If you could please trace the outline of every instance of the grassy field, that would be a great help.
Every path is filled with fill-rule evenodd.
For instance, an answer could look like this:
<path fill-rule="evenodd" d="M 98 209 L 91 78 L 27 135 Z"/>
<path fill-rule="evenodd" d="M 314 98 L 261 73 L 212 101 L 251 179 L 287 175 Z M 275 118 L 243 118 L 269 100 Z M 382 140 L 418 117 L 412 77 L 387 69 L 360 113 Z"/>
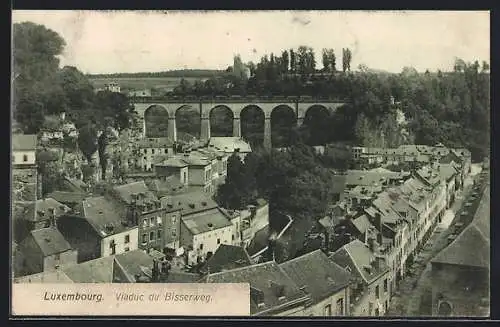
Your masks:
<path fill-rule="evenodd" d="M 178 77 L 120 77 L 118 78 L 91 78 L 90 80 L 95 88 L 103 88 L 105 84 L 111 82 L 115 82 L 119 84 L 123 90 L 134 89 L 138 90 L 143 89 L 149 89 L 153 88 L 160 89 L 172 89 L 177 86 L 178 86 L 182 78 Z M 196 80 L 203 80 L 204 78 L 187 77 L 184 79 L 193 84 Z"/>

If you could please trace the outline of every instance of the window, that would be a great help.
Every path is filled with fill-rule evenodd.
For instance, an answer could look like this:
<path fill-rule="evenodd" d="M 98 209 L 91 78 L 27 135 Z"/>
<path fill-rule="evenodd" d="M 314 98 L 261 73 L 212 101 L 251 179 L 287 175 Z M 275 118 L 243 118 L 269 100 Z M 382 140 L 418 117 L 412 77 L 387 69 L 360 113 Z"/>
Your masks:
<path fill-rule="evenodd" d="M 152 149 L 151 152 L 153 154 L 155 154 L 155 149 Z"/>
<path fill-rule="evenodd" d="M 217 244 L 220 244 L 220 238 L 217 239 Z"/>
<path fill-rule="evenodd" d="M 183 177 L 182 181 L 184 184 L 187 179 L 187 173 L 185 172 L 183 172 Z"/>
<path fill-rule="evenodd" d="M 161 233 L 162 231 L 161 230 L 157 230 L 157 239 L 160 240 L 162 236 Z"/>
<path fill-rule="evenodd" d="M 375 289 L 375 295 L 378 300 L 380 296 L 379 291 L 379 285 L 377 285 Z"/>
<path fill-rule="evenodd" d="M 331 304 L 329 304 L 325 306 L 324 311 L 324 316 L 330 316 L 332 315 L 332 311 Z"/>
<path fill-rule="evenodd" d="M 199 247 L 200 250 L 203 250 L 203 243 L 201 243 Z"/>
<path fill-rule="evenodd" d="M 28 160 L 28 156 L 27 155 L 23 155 L 23 162 L 27 162 Z"/>
<path fill-rule="evenodd" d="M 384 281 L 384 285 L 383 283 L 384 287 L 384 292 L 387 292 L 388 290 L 388 282 L 386 278 Z"/>
<path fill-rule="evenodd" d="M 150 227 L 153 227 L 154 225 L 155 220 L 154 217 L 151 217 L 150 220 Z"/>
<path fill-rule="evenodd" d="M 232 238 L 233 242 L 235 239 L 235 235 L 233 233 Z"/>
<path fill-rule="evenodd" d="M 114 240 L 111 240 L 110 245 L 111 251 L 111 255 L 117 254 L 116 253 L 116 245 Z"/>
<path fill-rule="evenodd" d="M 167 154 L 168 153 L 168 149 L 164 149 L 164 153 Z"/>
<path fill-rule="evenodd" d="M 147 160 L 147 157 L 145 156 L 142 158 L 145 160 Z"/>
<path fill-rule="evenodd" d="M 144 149 L 144 154 L 147 154 L 147 149 Z"/>
<path fill-rule="evenodd" d="M 155 233 L 153 232 L 154 231 L 150 232 L 150 241 L 154 241 L 155 237 Z"/>
<path fill-rule="evenodd" d="M 143 234 L 142 237 L 142 241 L 143 243 L 147 243 L 148 241 L 148 235 L 147 234 Z"/>
<path fill-rule="evenodd" d="M 130 242 L 130 235 L 125 235 L 125 242 L 126 244 Z"/>
<path fill-rule="evenodd" d="M 345 299 L 341 298 L 336 301 L 337 310 L 337 315 L 339 316 L 343 316 L 344 314 L 344 300 Z"/>
<path fill-rule="evenodd" d="M 172 216 L 171 218 L 171 222 L 173 226 L 176 222 L 176 216 Z"/>
<path fill-rule="evenodd" d="M 371 316 L 373 309 L 373 303 L 371 302 L 370 301 L 368 311 L 368 315 Z"/>
<path fill-rule="evenodd" d="M 143 227 L 147 227 L 148 222 L 147 219 L 144 219 L 143 222 Z"/>
<path fill-rule="evenodd" d="M 157 225 L 161 226 L 162 224 L 162 217 L 161 216 L 157 216 L 156 218 L 157 222 Z"/>

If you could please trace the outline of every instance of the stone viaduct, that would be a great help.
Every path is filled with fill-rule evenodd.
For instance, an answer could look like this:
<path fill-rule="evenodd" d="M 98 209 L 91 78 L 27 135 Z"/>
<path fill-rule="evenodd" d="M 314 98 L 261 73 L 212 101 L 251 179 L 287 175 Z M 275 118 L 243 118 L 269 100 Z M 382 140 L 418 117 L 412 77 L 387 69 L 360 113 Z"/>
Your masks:
<path fill-rule="evenodd" d="M 145 98 L 132 98 L 131 102 L 143 120 L 143 131 L 146 136 L 146 122 L 144 118 L 147 112 L 151 107 L 156 106 L 163 107 L 168 118 L 168 137 L 177 141 L 176 118 L 176 114 L 179 109 L 188 107 L 200 112 L 201 124 L 201 140 L 208 140 L 210 137 L 210 115 L 213 109 L 220 107 L 224 107 L 230 110 L 233 115 L 233 136 L 241 137 L 241 124 L 240 117 L 242 112 L 250 106 L 254 106 L 260 109 L 264 115 L 264 147 L 271 148 L 271 115 L 274 109 L 281 107 L 286 107 L 294 114 L 298 126 L 301 126 L 308 110 L 314 107 L 321 107 L 327 110 L 331 114 L 346 103 L 335 100 L 325 99 L 320 99 L 316 100 L 311 98 L 305 99 L 296 97 L 294 98 L 278 97 L 268 98 L 238 98 L 228 97 L 212 99 L 213 98 L 200 98 L 182 99 L 143 97 Z"/>

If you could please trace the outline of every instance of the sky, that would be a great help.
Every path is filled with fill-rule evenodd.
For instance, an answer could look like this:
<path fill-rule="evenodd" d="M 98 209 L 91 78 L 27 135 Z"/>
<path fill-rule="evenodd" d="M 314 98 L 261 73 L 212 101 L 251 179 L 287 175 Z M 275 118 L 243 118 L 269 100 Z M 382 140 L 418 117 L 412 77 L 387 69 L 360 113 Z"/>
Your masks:
<path fill-rule="evenodd" d="M 409 66 L 421 71 L 451 70 L 456 57 L 469 61 L 482 60 L 490 61 L 490 17 L 488 11 L 384 11 L 227 11 L 197 12 L 175 11 L 164 12 L 144 11 L 79 11 L 41 10 L 35 11 L 13 10 L 13 23 L 28 21 L 44 25 L 60 34 L 66 41 L 65 51 L 61 58 L 61 65 L 71 65 L 86 73 L 113 73 L 152 72 L 179 69 L 225 69 L 233 63 L 233 55 L 239 54 L 244 62 L 258 62 L 263 54 L 280 54 L 283 50 L 305 45 L 312 47 L 316 54 L 317 66 L 322 67 L 321 54 L 322 48 L 333 48 L 337 57 L 337 69 L 341 69 L 342 48 L 349 47 L 353 53 L 351 67 L 356 69 L 361 63 L 373 69 L 401 72 L 402 68 Z"/>

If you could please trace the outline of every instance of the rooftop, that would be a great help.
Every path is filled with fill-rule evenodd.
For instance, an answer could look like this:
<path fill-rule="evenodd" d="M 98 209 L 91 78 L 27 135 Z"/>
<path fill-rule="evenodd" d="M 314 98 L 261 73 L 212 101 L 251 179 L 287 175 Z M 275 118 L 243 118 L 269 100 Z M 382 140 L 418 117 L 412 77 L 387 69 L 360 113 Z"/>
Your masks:
<path fill-rule="evenodd" d="M 59 202 L 52 198 L 46 198 L 42 199 L 29 203 L 25 205 L 24 210 L 22 217 L 27 220 L 34 221 L 44 220 L 48 218 L 51 214 L 51 210 L 54 210 L 54 215 L 57 217 L 69 212 L 71 209 L 67 206 Z"/>
<path fill-rule="evenodd" d="M 51 198 L 61 203 L 68 204 L 76 204 L 82 201 L 87 197 L 88 197 L 88 194 L 84 193 L 72 192 L 59 191 L 55 191 L 47 195 L 47 198 Z"/>
<path fill-rule="evenodd" d="M 349 267 L 351 273 L 364 281 L 368 285 L 386 273 L 389 269 L 385 263 L 381 263 L 380 267 L 373 263 L 376 261 L 374 254 L 370 250 L 367 245 L 356 239 L 345 245 L 332 254 L 330 258 L 338 265 L 344 268 Z"/>
<path fill-rule="evenodd" d="M 336 264 L 324 254 L 321 250 L 317 250 L 283 263 L 279 265 L 285 272 L 299 287 L 303 287 L 305 292 L 310 294 L 314 302 L 319 302 L 331 295 L 348 286 L 350 279 L 350 274 L 341 267 Z"/>
<path fill-rule="evenodd" d="M 80 215 L 87 219 L 96 231 L 102 238 L 122 232 L 131 228 L 132 227 L 126 226 L 122 223 L 124 221 L 125 215 L 124 209 L 119 206 L 114 202 L 102 196 L 98 197 L 86 198 L 75 210 L 80 212 Z"/>
<path fill-rule="evenodd" d="M 59 283 L 73 283 L 73 281 L 66 275 L 64 271 L 60 270 L 53 271 L 46 271 L 39 273 L 20 277 L 14 278 L 14 283 L 50 283 L 54 284 Z"/>
<path fill-rule="evenodd" d="M 113 266 L 114 256 L 107 256 L 73 265 L 64 267 L 63 268 L 64 273 L 75 283 L 112 283 L 113 279 Z"/>
<path fill-rule="evenodd" d="M 182 220 L 186 227 L 191 233 L 195 235 L 230 226 L 232 226 L 231 222 L 218 208 L 214 208 L 209 210 L 182 217 Z"/>
<path fill-rule="evenodd" d="M 252 263 L 251 259 L 247 252 L 243 247 L 225 244 L 221 244 L 217 249 L 213 255 L 205 262 L 200 271 L 211 273 L 215 273 L 251 265 Z"/>
<path fill-rule="evenodd" d="M 452 243 L 438 254 L 431 262 L 438 263 L 465 266 L 479 267 L 489 269 L 490 265 L 490 189 L 488 185 L 484 191 L 473 220 L 458 236 Z"/>
<path fill-rule="evenodd" d="M 197 192 L 192 192 L 176 194 L 169 195 L 161 198 L 162 207 L 163 206 L 174 209 L 180 209 L 183 216 L 189 215 L 197 212 L 209 210 L 218 207 L 217 203 L 206 193 L 201 191 L 195 191 Z"/>
<path fill-rule="evenodd" d="M 213 148 L 217 150 L 226 152 L 227 153 L 233 153 L 237 148 L 242 153 L 248 153 L 252 151 L 250 145 L 240 137 L 211 137 L 209 141 L 209 148 Z"/>
<path fill-rule="evenodd" d="M 15 151 L 35 151 L 37 147 L 37 137 L 36 135 L 14 134 L 16 135 L 12 135 L 12 150 Z"/>
<path fill-rule="evenodd" d="M 207 283 L 249 283 L 251 288 L 250 293 L 250 310 L 252 315 L 264 314 L 272 312 L 272 310 L 285 305 L 303 299 L 305 302 L 308 298 L 306 293 L 301 290 L 276 262 L 272 261 L 264 263 L 212 274 L 206 277 Z"/>
<path fill-rule="evenodd" d="M 351 220 L 354 227 L 362 234 L 366 233 L 369 229 L 373 227 L 373 226 L 366 215 L 367 214 L 363 214 L 363 215 Z"/>
<path fill-rule="evenodd" d="M 137 249 L 138 250 L 129 251 L 115 256 L 115 263 L 121 270 L 123 274 L 127 277 L 128 281 L 135 282 L 136 280 L 136 276 L 149 275 L 148 277 L 152 277 L 153 258 L 143 250 Z"/>
<path fill-rule="evenodd" d="M 157 200 L 156 196 L 149 190 L 144 181 L 139 181 L 137 182 L 129 183 L 124 185 L 116 186 L 113 189 L 120 198 L 123 201 L 128 204 L 132 203 L 135 195 L 139 195 L 141 197 L 137 200 L 147 200 L 152 201 Z"/>
<path fill-rule="evenodd" d="M 64 237 L 55 227 L 49 227 L 31 231 L 31 234 L 36 243 L 39 247 L 44 255 L 45 256 L 49 256 L 71 250 L 71 247 Z"/>

